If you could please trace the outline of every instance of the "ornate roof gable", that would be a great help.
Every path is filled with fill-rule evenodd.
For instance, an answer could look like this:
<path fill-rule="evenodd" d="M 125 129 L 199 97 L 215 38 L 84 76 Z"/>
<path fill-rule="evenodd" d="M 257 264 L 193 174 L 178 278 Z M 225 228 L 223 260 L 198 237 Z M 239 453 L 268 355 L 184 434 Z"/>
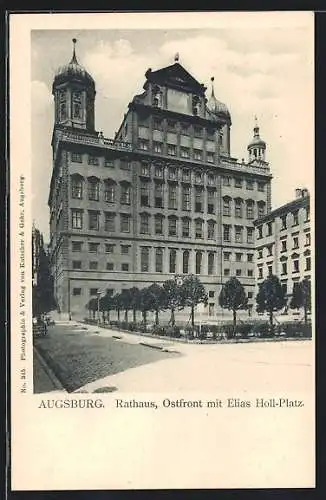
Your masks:
<path fill-rule="evenodd" d="M 143 87 L 146 88 L 146 83 L 148 82 L 152 82 L 160 85 L 178 89 L 185 91 L 191 92 L 202 95 L 205 93 L 206 87 L 198 82 L 182 65 L 177 62 L 174 64 L 156 71 L 152 71 L 151 69 L 147 70 L 146 75 L 147 81 Z"/>

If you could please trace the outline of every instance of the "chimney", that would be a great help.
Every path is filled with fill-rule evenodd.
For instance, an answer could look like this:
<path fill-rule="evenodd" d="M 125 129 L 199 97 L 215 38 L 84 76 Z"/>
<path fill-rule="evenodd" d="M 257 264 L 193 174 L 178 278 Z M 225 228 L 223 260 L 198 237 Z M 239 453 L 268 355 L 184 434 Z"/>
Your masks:
<path fill-rule="evenodd" d="M 296 188 L 295 191 L 295 198 L 297 199 L 302 197 L 302 189 L 300 188 Z"/>

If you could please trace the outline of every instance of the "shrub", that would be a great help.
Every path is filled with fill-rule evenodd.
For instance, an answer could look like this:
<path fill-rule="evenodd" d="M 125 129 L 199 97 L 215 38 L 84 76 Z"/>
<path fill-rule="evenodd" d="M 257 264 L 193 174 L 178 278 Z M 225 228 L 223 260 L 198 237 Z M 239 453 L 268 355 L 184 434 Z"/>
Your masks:
<path fill-rule="evenodd" d="M 311 337 L 312 335 L 312 328 L 310 323 L 306 325 L 300 322 L 288 322 L 283 324 L 279 327 L 281 331 L 285 333 L 287 337 Z"/>
<path fill-rule="evenodd" d="M 249 323 L 245 323 L 241 324 L 238 324 L 236 329 L 236 333 L 237 333 L 243 338 L 247 338 L 250 332 L 251 333 L 253 331 L 254 325 Z"/>
<path fill-rule="evenodd" d="M 228 339 L 233 338 L 234 328 L 232 324 L 225 324 L 220 326 L 222 327 L 220 328 L 221 332 L 225 333 Z"/>
<path fill-rule="evenodd" d="M 154 325 L 152 332 L 153 335 L 158 335 L 162 336 L 166 335 L 166 329 L 162 326 L 158 325 Z"/>
<path fill-rule="evenodd" d="M 181 337 L 180 328 L 177 326 L 168 326 L 166 329 L 166 335 L 173 338 L 179 338 Z"/>
<path fill-rule="evenodd" d="M 267 337 L 270 336 L 270 325 L 267 323 L 257 323 L 253 325 L 253 329 L 252 330 L 255 335 L 263 337 Z"/>

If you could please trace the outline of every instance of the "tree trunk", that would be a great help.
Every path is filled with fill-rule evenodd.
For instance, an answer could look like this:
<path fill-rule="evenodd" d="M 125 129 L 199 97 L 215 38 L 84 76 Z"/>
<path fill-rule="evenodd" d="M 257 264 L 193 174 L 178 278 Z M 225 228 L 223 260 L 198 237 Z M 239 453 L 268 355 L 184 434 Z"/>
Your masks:
<path fill-rule="evenodd" d="M 304 308 L 304 321 L 305 325 L 307 325 L 308 317 L 308 309 L 305 305 Z"/>
<path fill-rule="evenodd" d="M 102 311 L 102 321 L 104 325 L 106 321 L 105 320 L 105 311 Z"/>
<path fill-rule="evenodd" d="M 191 320 L 192 330 L 194 334 L 195 323 L 194 320 L 194 306 L 191 306 Z"/>
<path fill-rule="evenodd" d="M 109 325 L 110 319 L 110 312 L 108 309 L 107 314 L 107 322 Z"/>
<path fill-rule="evenodd" d="M 146 327 L 147 323 L 147 311 L 143 311 L 142 313 L 144 326 Z"/>
<path fill-rule="evenodd" d="M 117 313 L 118 321 L 120 321 L 120 309 L 117 309 Z"/>
<path fill-rule="evenodd" d="M 155 324 L 156 326 L 159 325 L 159 312 L 157 309 L 155 312 Z"/>
<path fill-rule="evenodd" d="M 126 308 L 125 313 L 125 318 L 124 319 L 127 324 L 128 322 L 128 311 Z"/>
<path fill-rule="evenodd" d="M 134 307 L 133 312 L 133 322 L 136 323 L 136 310 Z"/>
<path fill-rule="evenodd" d="M 270 311 L 269 314 L 269 320 L 271 332 L 272 335 L 273 331 L 273 311 Z"/>
<path fill-rule="evenodd" d="M 236 309 L 233 309 L 233 337 L 235 337 L 236 327 Z"/>
<path fill-rule="evenodd" d="M 171 311 L 171 319 L 170 317 L 171 326 L 173 326 L 174 328 L 175 324 L 175 317 L 174 308 L 172 308 Z"/>

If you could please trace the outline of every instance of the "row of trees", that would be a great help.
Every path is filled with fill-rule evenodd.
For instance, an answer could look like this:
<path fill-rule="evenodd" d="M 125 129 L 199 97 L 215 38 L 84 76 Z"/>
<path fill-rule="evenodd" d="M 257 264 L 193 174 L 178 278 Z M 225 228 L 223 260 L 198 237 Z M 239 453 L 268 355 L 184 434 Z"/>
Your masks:
<path fill-rule="evenodd" d="M 87 305 L 89 312 L 95 318 L 97 310 L 102 313 L 103 322 L 110 321 L 110 311 L 116 310 L 120 322 L 120 314 L 124 311 L 124 321 L 129 322 L 129 312 L 133 312 L 133 322 L 136 323 L 136 314 L 138 310 L 142 313 L 143 323 L 147 325 L 147 312 L 155 312 L 155 324 L 159 325 L 159 313 L 164 310 L 170 310 L 170 325 L 175 326 L 175 312 L 189 306 L 191 313 L 191 325 L 193 330 L 195 325 L 195 308 L 199 304 L 207 305 L 208 299 L 204 286 L 196 276 L 190 275 L 184 278 L 176 277 L 164 282 L 162 286 L 155 283 L 141 290 L 136 287 L 126 289 L 115 295 L 107 292 L 105 296 L 98 298 L 92 298 Z M 260 313 L 268 312 L 271 330 L 273 328 L 274 314 L 287 306 L 286 292 L 282 286 L 278 277 L 271 275 L 259 286 L 259 291 L 256 298 L 256 311 Z M 248 309 L 248 300 L 244 287 L 237 278 L 232 277 L 223 286 L 219 296 L 219 305 L 223 308 L 232 311 L 234 332 L 237 324 L 237 311 Z M 311 288 L 309 280 L 305 279 L 295 286 L 289 307 L 296 309 L 303 308 L 305 323 L 307 323 L 307 316 L 311 306 Z"/>

